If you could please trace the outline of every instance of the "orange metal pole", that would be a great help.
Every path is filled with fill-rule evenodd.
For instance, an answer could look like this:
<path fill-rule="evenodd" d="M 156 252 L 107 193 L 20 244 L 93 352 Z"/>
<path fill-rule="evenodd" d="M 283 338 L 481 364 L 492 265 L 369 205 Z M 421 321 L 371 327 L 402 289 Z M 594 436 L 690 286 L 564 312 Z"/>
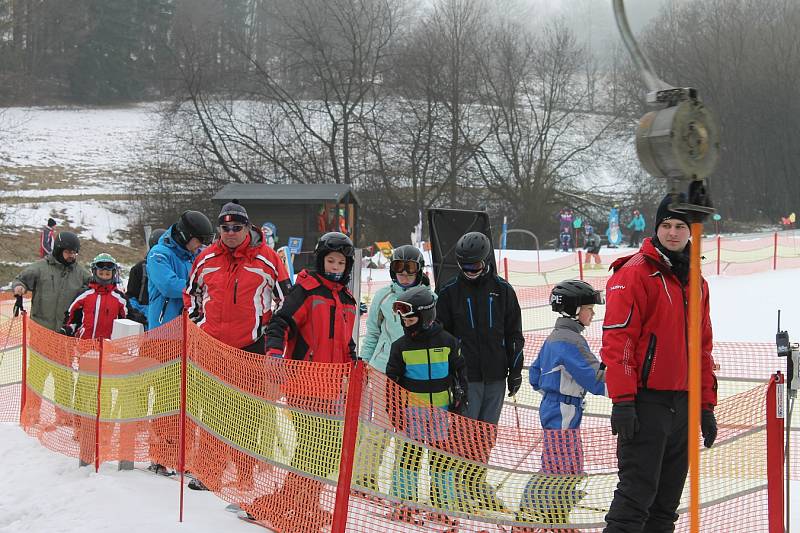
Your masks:
<path fill-rule="evenodd" d="M 701 308 L 701 265 L 700 261 L 702 242 L 702 223 L 694 222 L 691 226 L 692 243 L 690 259 L 688 331 L 689 366 L 688 379 L 689 398 L 688 437 L 688 448 L 690 487 L 690 532 L 699 533 L 700 516 L 699 511 L 699 476 L 700 460 L 699 451 L 701 399 L 701 326 L 702 319 Z"/>

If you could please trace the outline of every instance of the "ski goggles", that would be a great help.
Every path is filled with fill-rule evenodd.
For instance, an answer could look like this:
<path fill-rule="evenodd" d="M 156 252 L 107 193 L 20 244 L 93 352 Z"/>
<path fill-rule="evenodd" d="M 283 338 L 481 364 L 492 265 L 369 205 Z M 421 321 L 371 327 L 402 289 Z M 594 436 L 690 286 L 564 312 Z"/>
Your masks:
<path fill-rule="evenodd" d="M 412 305 L 406 302 L 399 301 L 395 301 L 392 306 L 393 313 L 400 315 L 403 318 L 407 318 L 415 315 L 414 310 Z"/>
<path fill-rule="evenodd" d="M 221 232 L 226 233 L 236 233 L 240 232 L 244 229 L 244 225 L 239 224 L 236 224 L 232 225 L 219 225 Z"/>
<path fill-rule="evenodd" d="M 391 261 L 390 266 L 391 271 L 396 274 L 404 273 L 412 274 L 416 274 L 420 271 L 420 266 L 418 262 L 410 260 L 405 260 L 398 259 Z"/>
<path fill-rule="evenodd" d="M 397 314 L 401 316 L 401 318 L 407 318 L 412 316 L 416 316 L 419 311 L 424 310 L 432 309 L 435 305 L 435 301 L 429 304 L 430 305 L 418 306 L 415 310 L 413 305 L 409 303 L 398 300 L 393 303 L 392 307 L 393 313 Z"/>
<path fill-rule="evenodd" d="M 116 269 L 116 264 L 107 262 L 103 262 L 95 264 L 95 268 L 98 270 L 113 271 Z"/>
<path fill-rule="evenodd" d="M 461 264 L 463 263 L 459 263 L 459 266 L 462 271 L 470 273 L 475 273 L 480 272 L 484 270 L 486 265 L 485 261 L 478 261 L 480 262 Z"/>

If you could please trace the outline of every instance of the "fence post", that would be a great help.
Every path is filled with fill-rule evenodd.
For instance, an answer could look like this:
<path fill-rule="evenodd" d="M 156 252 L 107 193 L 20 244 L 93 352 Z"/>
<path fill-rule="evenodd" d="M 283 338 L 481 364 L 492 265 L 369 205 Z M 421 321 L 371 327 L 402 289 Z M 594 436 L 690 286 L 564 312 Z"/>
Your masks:
<path fill-rule="evenodd" d="M 95 440 L 95 472 L 99 472 L 99 447 L 100 425 L 101 403 L 102 378 L 103 374 L 104 345 L 106 340 L 100 339 L 98 363 L 98 374 L 96 400 Z"/>
<path fill-rule="evenodd" d="M 784 428 L 785 404 L 783 400 L 783 395 L 785 391 L 784 377 L 780 371 L 771 376 L 766 395 L 766 421 L 768 496 L 768 533 L 784 533 L 784 481 L 783 476 L 784 454 Z"/>
<path fill-rule="evenodd" d="M 24 428 L 23 420 L 24 412 L 27 400 L 27 316 L 27 312 L 23 310 L 22 313 L 22 341 L 21 345 L 22 353 L 21 391 L 20 398 L 20 423 Z"/>
<path fill-rule="evenodd" d="M 716 273 L 719 277 L 720 273 L 721 251 L 721 238 L 718 234 L 717 237 L 717 252 L 716 269 Z"/>
<path fill-rule="evenodd" d="M 584 280 L 582 252 L 581 250 L 578 250 L 578 258 L 579 274 L 579 278 L 580 280 Z"/>
<path fill-rule="evenodd" d="M 508 270 L 508 259 L 509 258 L 505 257 L 503 259 L 504 265 L 504 267 L 505 281 L 509 282 L 508 281 L 509 277 Z"/>
<path fill-rule="evenodd" d="M 185 456 L 186 444 L 186 422 L 187 388 L 188 332 L 188 315 L 185 309 L 181 316 L 181 340 L 182 344 L 181 351 L 180 413 L 179 432 L 179 456 L 178 465 L 181 479 L 179 501 L 179 522 L 183 522 L 184 498 Z"/>
<path fill-rule="evenodd" d="M 777 270 L 777 259 L 778 237 L 778 233 L 774 232 L 773 258 L 773 270 Z"/>
<path fill-rule="evenodd" d="M 359 360 L 355 363 L 350 372 L 345 409 L 343 437 L 335 504 L 331 533 L 344 533 L 346 528 L 350 493 L 350 488 L 358 429 L 360 408 L 364 382 L 365 371 L 363 362 Z"/>

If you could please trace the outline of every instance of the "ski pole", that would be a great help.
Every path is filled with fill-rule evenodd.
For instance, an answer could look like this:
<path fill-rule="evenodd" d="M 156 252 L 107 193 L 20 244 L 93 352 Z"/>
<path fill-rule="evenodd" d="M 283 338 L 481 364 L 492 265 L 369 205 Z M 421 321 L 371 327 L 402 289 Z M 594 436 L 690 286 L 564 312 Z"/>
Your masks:
<path fill-rule="evenodd" d="M 15 303 L 13 309 L 13 316 L 15 317 L 19 316 L 20 312 L 24 311 L 23 302 L 23 296 L 21 295 L 16 295 L 15 298 Z"/>

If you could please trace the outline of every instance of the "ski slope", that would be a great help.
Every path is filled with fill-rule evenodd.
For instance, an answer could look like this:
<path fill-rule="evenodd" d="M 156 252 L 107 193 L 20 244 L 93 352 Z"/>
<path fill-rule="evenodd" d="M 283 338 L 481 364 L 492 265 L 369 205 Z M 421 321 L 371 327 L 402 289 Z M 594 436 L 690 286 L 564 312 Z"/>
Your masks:
<path fill-rule="evenodd" d="M 76 460 L 47 451 L 14 424 L 1 424 L 0 429 L 0 461 L 3 481 L 0 485 L 0 532 L 23 532 L 74 533 L 90 531 L 112 531 L 117 533 L 190 531 L 196 533 L 227 531 L 262 531 L 237 519 L 235 515 L 224 510 L 226 503 L 207 492 L 186 491 L 184 523 L 178 524 L 179 484 L 175 481 L 137 471 L 118 472 L 112 463 L 102 465 L 99 475 L 88 469 L 77 469 Z M 712 318 L 715 336 L 717 340 L 774 342 L 777 309 L 782 308 L 782 328 L 788 330 L 793 339 L 800 340 L 800 270 L 787 270 L 735 277 L 709 277 L 712 302 Z M 800 482 L 793 482 L 791 499 L 794 510 L 791 530 L 800 533 Z"/>

